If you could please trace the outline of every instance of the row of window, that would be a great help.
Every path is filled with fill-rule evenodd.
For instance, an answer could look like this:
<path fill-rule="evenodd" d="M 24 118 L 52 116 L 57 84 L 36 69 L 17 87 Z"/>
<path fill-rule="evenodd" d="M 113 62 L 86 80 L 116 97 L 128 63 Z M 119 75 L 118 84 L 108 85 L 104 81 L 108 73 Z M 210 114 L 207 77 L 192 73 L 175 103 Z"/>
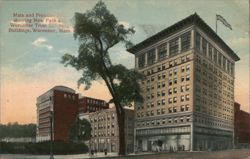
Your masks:
<path fill-rule="evenodd" d="M 190 122 L 191 120 L 190 116 L 183 116 L 181 117 L 172 118 L 168 118 L 157 120 L 148 121 L 142 122 L 138 122 L 136 123 L 137 127 L 146 126 L 162 125 L 170 124 L 175 123 L 179 123 Z"/>
<path fill-rule="evenodd" d="M 203 53 L 204 55 L 205 56 L 214 62 L 214 63 L 219 65 L 220 67 L 231 75 L 234 75 L 234 63 L 231 62 L 211 44 L 203 37 L 197 32 L 196 31 L 195 40 L 195 48 L 199 51 Z"/>
<path fill-rule="evenodd" d="M 108 131 L 107 133 L 105 132 L 92 133 L 91 136 L 92 137 L 100 137 L 111 136 L 115 136 L 115 132 L 114 131 L 110 132 Z"/>
<path fill-rule="evenodd" d="M 159 60 L 161 60 L 168 56 L 168 55 L 171 56 L 175 55 L 181 51 L 186 51 L 190 49 L 191 39 L 191 33 L 190 31 L 186 33 L 185 33 L 179 37 L 176 37 L 168 42 L 162 44 L 157 47 L 152 49 L 145 53 L 140 54 L 138 57 L 138 67 L 141 68 L 145 66 L 146 64 L 146 59 L 148 65 L 152 65 L 155 61 L 156 63 L 156 48 L 158 51 L 158 56 Z M 181 50 L 179 50 L 179 45 L 181 45 Z M 180 44 L 179 42 L 179 38 L 181 39 Z M 169 42 L 169 48 L 168 48 L 168 44 Z M 169 49 L 169 53 L 168 54 L 168 49 Z M 147 60 L 146 57 L 146 53 L 147 55 Z"/>
<path fill-rule="evenodd" d="M 113 121 L 115 118 L 115 114 L 113 113 L 112 115 L 102 116 L 97 117 L 93 118 L 90 118 L 90 122 L 104 121 L 112 119 Z"/>
<path fill-rule="evenodd" d="M 145 115 L 144 112 L 138 112 L 137 115 L 138 118 L 146 116 L 152 116 L 156 115 L 154 114 L 159 115 L 167 113 L 165 112 L 165 108 L 160 108 L 162 109 L 153 110 L 145 112 Z M 187 105 L 182 105 L 178 108 L 180 109 L 176 109 L 179 107 L 175 106 L 169 106 L 167 110 L 168 110 L 168 113 L 172 113 L 181 112 L 190 111 L 190 109 L 189 104 L 185 104 Z M 136 109 L 140 110 L 138 109 L 142 109 L 145 107 L 139 107 Z"/>
<path fill-rule="evenodd" d="M 69 99 L 75 100 L 75 95 L 71 95 L 71 94 L 64 93 L 64 98 Z"/>
<path fill-rule="evenodd" d="M 87 104 L 90 104 L 101 105 L 105 106 L 106 104 L 106 102 L 100 100 L 92 99 L 87 99 Z"/>

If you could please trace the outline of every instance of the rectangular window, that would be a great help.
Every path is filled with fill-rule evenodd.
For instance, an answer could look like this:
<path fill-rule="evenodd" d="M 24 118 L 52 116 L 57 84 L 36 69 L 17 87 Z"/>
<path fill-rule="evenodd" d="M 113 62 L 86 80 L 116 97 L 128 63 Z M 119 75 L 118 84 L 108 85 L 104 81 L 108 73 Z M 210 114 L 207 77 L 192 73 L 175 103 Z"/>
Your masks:
<path fill-rule="evenodd" d="M 181 34 L 181 49 L 182 51 L 186 51 L 190 49 L 191 41 L 191 32 L 190 31 L 186 33 L 185 32 L 182 36 Z"/>
<path fill-rule="evenodd" d="M 203 37 L 202 40 L 202 50 L 204 55 L 206 56 L 207 52 L 207 42 Z"/>
<path fill-rule="evenodd" d="M 162 58 L 166 57 L 167 53 L 167 44 L 165 43 L 163 44 L 161 44 L 158 48 L 158 53 L 159 59 L 164 59 Z"/>
<path fill-rule="evenodd" d="M 223 69 L 226 70 L 226 60 L 225 56 L 221 56 L 223 57 Z"/>
<path fill-rule="evenodd" d="M 197 32 L 196 31 L 195 38 L 195 43 L 196 49 L 200 51 L 201 39 L 201 35 Z"/>
<path fill-rule="evenodd" d="M 209 51 L 208 49 L 209 58 L 212 59 L 212 48 L 213 48 L 211 44 L 209 44 Z"/>
<path fill-rule="evenodd" d="M 174 39 L 169 42 L 170 44 L 169 43 L 170 47 L 169 49 L 170 51 L 170 56 L 178 53 L 178 42 L 179 38 L 178 37 Z"/>
<path fill-rule="evenodd" d="M 178 69 L 176 68 L 174 68 L 174 75 L 177 75 Z"/>
<path fill-rule="evenodd" d="M 217 64 L 217 52 L 218 52 L 215 48 L 214 50 L 214 59 L 213 59 L 216 64 Z"/>
<path fill-rule="evenodd" d="M 147 55 L 148 55 L 147 58 L 149 66 L 150 65 L 154 63 L 155 61 L 155 49 L 153 49 L 149 51 Z"/>
<path fill-rule="evenodd" d="M 218 56 L 219 54 L 218 58 L 219 62 L 218 63 L 221 67 L 222 63 L 222 56 L 220 52 L 218 52 Z"/>
<path fill-rule="evenodd" d="M 141 54 L 140 56 L 139 54 L 138 60 L 138 64 L 139 68 L 140 68 L 144 67 L 145 63 L 145 54 Z"/>

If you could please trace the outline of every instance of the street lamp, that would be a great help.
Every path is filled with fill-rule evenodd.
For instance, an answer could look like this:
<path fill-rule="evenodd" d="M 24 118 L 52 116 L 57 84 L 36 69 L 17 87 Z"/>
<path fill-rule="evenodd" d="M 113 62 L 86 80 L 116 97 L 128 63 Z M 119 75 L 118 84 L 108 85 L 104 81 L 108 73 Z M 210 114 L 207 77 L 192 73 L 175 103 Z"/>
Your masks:
<path fill-rule="evenodd" d="M 50 111 L 50 117 L 49 115 L 50 121 L 50 159 L 54 159 L 53 152 L 53 137 L 52 139 L 53 131 L 52 133 L 53 127 L 53 123 L 52 125 L 53 119 L 53 111 Z"/>

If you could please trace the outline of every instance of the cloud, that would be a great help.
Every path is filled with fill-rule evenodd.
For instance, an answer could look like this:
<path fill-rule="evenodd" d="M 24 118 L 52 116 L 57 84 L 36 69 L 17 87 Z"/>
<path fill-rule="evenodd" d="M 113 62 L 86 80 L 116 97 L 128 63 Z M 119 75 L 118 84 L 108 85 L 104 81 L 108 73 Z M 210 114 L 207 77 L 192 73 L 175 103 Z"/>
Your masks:
<path fill-rule="evenodd" d="M 41 37 L 37 38 L 34 42 L 33 40 L 32 45 L 37 46 L 35 47 L 45 48 L 49 50 L 50 52 L 53 48 L 53 46 L 48 44 L 47 43 L 47 39 L 43 37 Z"/>

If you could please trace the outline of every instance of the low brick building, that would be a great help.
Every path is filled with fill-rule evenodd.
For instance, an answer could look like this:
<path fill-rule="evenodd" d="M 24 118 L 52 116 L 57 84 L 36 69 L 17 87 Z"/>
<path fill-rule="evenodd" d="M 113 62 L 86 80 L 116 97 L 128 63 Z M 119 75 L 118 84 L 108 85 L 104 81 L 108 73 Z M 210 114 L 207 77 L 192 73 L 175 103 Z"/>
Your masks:
<path fill-rule="evenodd" d="M 234 131 L 235 143 L 236 145 L 241 144 L 250 144 L 250 113 L 246 112 L 242 110 L 240 110 L 240 104 L 236 102 L 234 104 L 234 115 L 235 113 L 234 122 Z"/>
<path fill-rule="evenodd" d="M 91 113 L 89 114 L 89 118 L 91 123 L 92 129 L 90 145 L 91 150 L 92 149 L 97 149 L 98 151 L 102 151 L 106 148 L 108 152 L 118 152 L 119 144 L 119 133 L 117 120 L 116 109 L 114 108 L 104 110 Z M 134 110 L 128 109 L 124 109 L 125 111 L 125 136 L 126 148 L 126 152 L 129 153 L 133 152 L 134 136 Z"/>
<path fill-rule="evenodd" d="M 108 109 L 109 107 L 109 105 L 106 101 L 99 99 L 88 97 L 84 97 L 86 96 L 79 98 L 79 114 L 88 113 L 89 113 L 105 109 Z"/>

